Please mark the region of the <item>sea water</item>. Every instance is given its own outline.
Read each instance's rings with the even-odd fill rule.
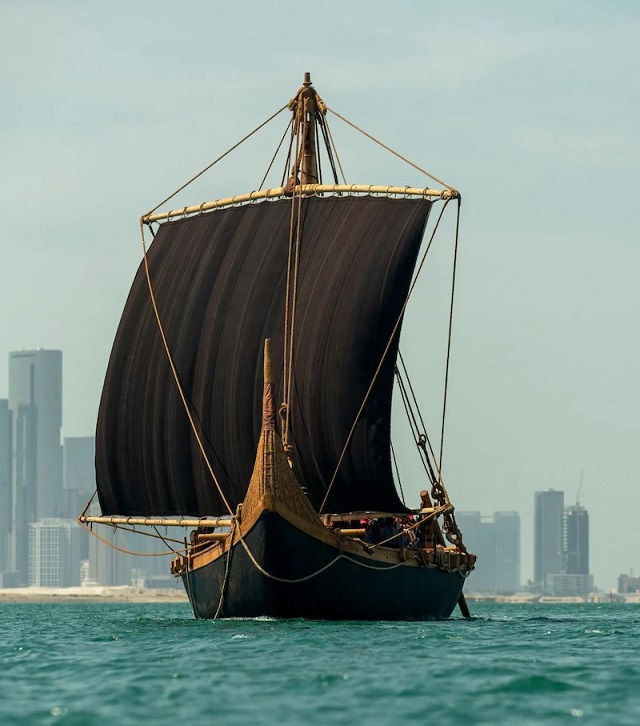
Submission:
[[[234,724],[320,724],[324,726],[386,724],[640,724],[640,607],[629,604],[472,604],[473,620],[457,618],[442,622],[327,622],[300,620],[244,619],[196,622],[187,603],[58,603],[0,603],[0,724]]]

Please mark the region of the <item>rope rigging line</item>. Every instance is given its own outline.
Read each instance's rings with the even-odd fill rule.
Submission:
[[[213,619],[216,620],[219,616],[222,610],[229,576],[233,547],[229,546],[226,552],[225,570],[222,585],[221,585],[219,602]],[[236,526],[236,521],[235,517],[232,521],[231,537],[233,536]]]
[[[324,132],[324,127],[326,127],[326,134],[325,138],[329,138],[328,148],[330,147],[335,155],[336,160],[342,176],[343,182],[346,186],[347,183],[343,168],[340,159],[335,142],[334,141],[328,121],[325,115],[323,118],[323,134]],[[335,175],[335,169],[334,172]]]
[[[396,375],[407,417],[419,451],[422,462],[431,484],[435,483],[437,479],[435,471],[439,471],[439,465],[423,420],[415,393],[413,390],[407,368],[400,353],[399,357],[404,373],[404,375],[396,364]],[[420,423],[420,427],[414,411],[417,411]],[[408,392],[411,391],[411,399]]]
[[[323,178],[322,172],[321,155],[321,145],[320,147],[321,141],[320,137],[316,131],[315,138],[315,152],[317,168],[317,182],[320,183]]]
[[[327,132],[325,115],[318,112],[317,117],[318,125],[321,129],[324,145],[332,171],[333,180],[336,185],[339,184],[338,175],[334,158],[333,157],[333,152],[330,139]],[[318,159],[320,159],[320,141],[318,137]],[[319,171],[319,180],[322,180],[322,175]]]
[[[290,135],[289,146],[287,156],[284,167],[280,186],[284,188],[286,181],[289,171],[291,163],[291,157],[293,146],[293,141],[295,133],[294,129],[293,118],[289,126],[290,130]]]
[[[231,147],[169,196],[162,201],[141,218],[140,223],[145,274],[156,321],[161,337],[163,345],[181,400],[192,430],[206,466],[217,488],[221,498],[229,513],[233,515],[233,511],[226,498],[207,455],[199,432],[194,420],[194,413],[181,384],[171,351],[168,344],[160,316],[150,274],[144,231],[144,217],[151,214],[224,158],[287,108],[286,104],[252,131]],[[286,135],[286,129],[280,144],[281,145]],[[273,164],[273,159],[267,173]]]
[[[281,148],[287,134],[287,133],[292,126],[293,120],[291,119],[288,125],[285,130],[273,156],[258,188],[259,190],[262,189],[268,175],[275,162],[277,156]]]
[[[442,470],[445,424],[450,363],[453,318],[456,276],[457,270],[457,264],[461,202],[458,197],[454,250],[450,305],[446,363],[445,372],[442,423],[441,432],[439,466],[439,483],[442,484]]]
[[[159,312],[150,274],[146,244],[144,236],[144,226],[141,219],[140,226],[142,239],[143,259],[145,274],[153,310],[163,345],[182,404],[189,421],[190,425],[206,466],[225,506],[229,514],[233,515],[233,511],[226,498],[219,482],[215,474],[210,460],[206,452],[195,422],[194,417],[184,392],[166,336]]]
[[[419,437],[420,431],[416,417],[407,392],[405,382],[397,365],[396,365],[395,370],[396,378],[407,417],[412,433],[417,442]]]
[[[450,356],[451,346],[457,264],[461,203],[460,197],[458,200],[456,222],[454,252],[449,319],[449,324],[443,402],[442,426],[441,430],[440,453],[438,480],[432,487],[432,496],[439,502],[449,502],[448,494],[442,480],[442,468],[446,414]],[[446,538],[465,552],[467,551],[462,539],[462,535],[456,521],[453,511],[445,514],[443,518],[443,527]]]
[[[188,598],[191,604],[194,615],[196,615],[195,606],[195,602],[192,596],[192,591],[190,577],[191,572],[191,568],[190,564],[191,558],[190,550],[186,549],[185,556],[186,562],[186,571],[184,577],[185,589],[187,593]],[[185,548],[187,547],[187,541],[185,536],[184,542]]]
[[[291,316],[289,329],[288,374],[286,382],[286,404],[288,413],[291,403],[293,372],[294,345],[297,302],[298,280],[300,256],[302,205],[303,198],[301,193],[297,195],[298,203],[293,266],[292,295],[290,315]],[[287,445],[292,446],[289,440],[290,424],[290,417],[288,414],[287,419]]]
[[[415,408],[420,424],[422,431],[426,434],[426,426],[423,418],[420,409],[411,381],[408,370],[401,353],[399,350],[399,358],[404,374],[404,378],[406,381],[413,403],[412,408]],[[433,451],[431,448],[431,453],[435,456]]]
[[[401,498],[404,505],[406,506],[406,501],[403,489],[399,470],[393,445],[391,441],[391,452],[394,466],[398,483],[400,490]]]
[[[275,581],[287,584],[296,584],[310,580],[321,574],[332,566],[341,559],[345,559],[350,562],[366,569],[382,571],[386,571],[394,569],[403,565],[404,561],[391,565],[381,567],[367,564],[354,559],[341,552],[329,562],[317,570],[309,574],[299,578],[282,578],[268,572],[260,565],[244,540],[240,531],[238,529],[239,540],[252,563],[261,574],[266,577]]]
[[[167,547],[169,550],[173,551],[168,542],[172,542],[176,543],[180,541],[166,536],[166,533],[163,537],[158,530],[156,525],[152,525],[152,527],[156,533],[157,538],[159,538]],[[137,532],[139,531],[134,529],[133,531]],[[165,529],[166,531],[166,526]]]
[[[417,269],[413,280],[410,286],[405,299],[386,345],[371,382],[366,392],[361,405],[355,417],[341,453],[328,486],[326,493],[318,512],[320,515],[326,503],[351,440],[358,422],[381,370],[382,366],[402,321],[405,311],[425,262],[427,256],[430,250],[444,213],[451,199],[446,199],[436,222],[430,238]]]
[[[277,116],[288,107],[288,103],[264,121],[252,131],[245,136],[207,166],[195,175],[188,181],[146,213],[143,218],[152,214],[160,207],[170,200],[180,192],[209,170],[220,161],[227,156]]]
[[[328,106],[327,110],[332,112],[336,116],[344,122],[398,158],[414,168],[432,180],[444,186],[451,191],[455,189],[417,165],[368,133]]]
[[[91,496],[88,501],[80,515],[80,517],[81,517],[85,516],[91,504],[97,493],[97,488],[96,488]]]
[[[186,549],[172,550],[167,552],[153,553],[138,552],[125,549],[106,539],[97,534],[91,527],[87,526],[84,522],[78,521],[78,524],[89,532],[94,537],[99,541],[117,551],[124,554],[145,557],[165,557],[169,555],[180,554],[188,554],[188,546]],[[116,525],[112,525],[114,530],[121,529],[128,531],[136,532],[136,534],[153,537],[155,538],[155,535],[137,530],[133,530],[122,527]]]
[[[436,478],[425,450],[421,444],[423,436],[426,438],[426,434],[421,434],[410,402],[408,396],[404,382],[396,365],[396,376],[398,383],[398,389],[399,389],[411,431],[418,449],[420,459],[429,480],[432,485],[436,482]]]
[[[295,211],[296,195],[295,186],[291,199],[288,250],[286,277],[285,304],[283,338],[283,400],[280,410],[282,425],[282,441],[285,452],[289,453],[290,449],[289,436],[289,403],[290,389],[289,382],[291,378],[290,367],[292,363],[293,341],[293,334],[290,330],[292,313],[292,270],[295,266],[295,253],[294,234],[296,226]],[[296,132],[296,160],[292,168],[292,179],[297,179],[299,161],[302,150],[300,146],[300,135]],[[300,207],[302,199],[298,193]],[[291,336],[291,345],[288,343]]]

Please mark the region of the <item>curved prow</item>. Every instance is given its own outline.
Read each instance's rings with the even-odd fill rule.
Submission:
[[[261,510],[274,511],[287,510],[317,527],[322,527],[317,514],[301,487],[289,465],[276,424],[270,351],[270,340],[266,339],[264,343],[262,428],[258,443],[254,468],[242,508],[243,520],[250,514],[255,515]]]

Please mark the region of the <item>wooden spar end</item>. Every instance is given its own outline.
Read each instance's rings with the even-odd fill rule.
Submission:
[[[265,339],[264,344],[264,383],[267,384],[267,383],[271,384],[273,383],[271,371],[270,339]]]
[[[263,396],[263,408],[262,431],[275,431],[275,410],[273,392],[273,385],[271,369],[270,339],[265,339],[264,346],[264,373]]]

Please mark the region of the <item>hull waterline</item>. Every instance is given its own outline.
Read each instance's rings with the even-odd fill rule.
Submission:
[[[182,573],[183,582],[196,618],[268,616],[287,618],[380,620],[420,620],[449,618],[461,595],[465,577],[458,571],[451,572],[435,567],[418,566],[407,562],[391,564],[345,552],[313,537],[299,529],[276,512],[263,511],[249,532],[216,559]]]

